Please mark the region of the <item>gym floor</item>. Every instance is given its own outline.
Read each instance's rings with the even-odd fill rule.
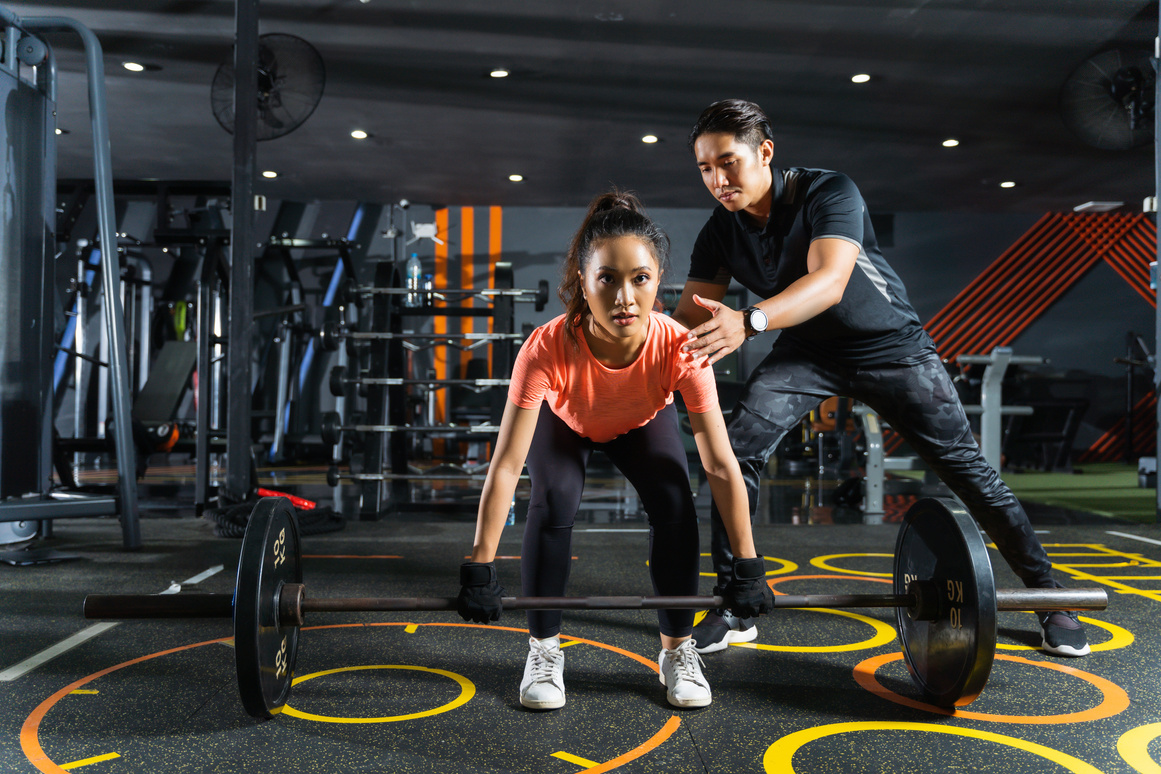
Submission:
[[[86,593],[160,593],[179,583],[185,591],[232,592],[240,540],[215,537],[213,524],[174,510],[142,519],[143,550],[123,552],[117,525],[107,520],[58,521],[52,538],[39,543],[61,562],[0,567],[0,686],[5,732],[0,750],[0,771],[165,772],[814,772],[1158,772],[1161,759],[1161,638],[1150,617],[1161,597],[1161,532],[1155,527],[1029,504],[1030,515],[1067,585],[1102,585],[1110,594],[1110,609],[1083,615],[1094,653],[1078,660],[1040,654],[1037,621],[1030,613],[1000,613],[997,661],[981,697],[953,714],[923,704],[900,660],[892,610],[784,610],[760,620],[757,642],[704,657],[715,700],[707,709],[680,711],[668,705],[656,671],[658,644],[655,614],[646,610],[565,613],[567,707],[547,714],[521,709],[517,694],[527,648],[523,614],[508,611],[496,626],[465,625],[455,613],[329,614],[309,619],[300,636],[296,686],[284,713],[264,723],[247,716],[238,699],[228,620],[89,622],[80,615]],[[311,596],[453,596],[474,529],[471,520],[413,514],[377,522],[349,521],[342,531],[302,536],[305,584]],[[814,505],[808,479],[786,485],[787,518],[755,527],[776,591],[788,593],[884,593],[890,575],[896,525],[865,525]],[[595,511],[576,525],[570,595],[648,594],[645,523],[636,518],[603,518]],[[505,532],[499,571],[510,593],[518,593],[519,523]],[[1016,587],[1016,579],[991,548],[998,587]],[[308,497],[328,490],[307,484],[280,487]],[[908,503],[895,496],[888,521]],[[161,499],[147,484],[142,501]]]

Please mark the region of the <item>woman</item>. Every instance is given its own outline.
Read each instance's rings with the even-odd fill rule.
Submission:
[[[634,486],[647,513],[650,527],[649,565],[655,592],[664,595],[696,595],[699,577],[698,526],[672,392],[682,392],[700,456],[738,561],[735,581],[725,592],[732,606],[756,614],[771,607],[762,558],[754,551],[744,482],[727,438],[712,370],[680,351],[688,330],[653,309],[668,260],[668,238],[644,213],[635,196],[614,191],[594,199],[566,257],[559,294],[567,312],[535,330],[522,347],[514,366],[507,403],[482,494],[471,561],[462,565],[459,610],[464,619],[485,623],[499,618],[503,591],[496,578],[494,558],[515,488],[526,461],[532,488],[523,543],[521,569],[523,592],[533,596],[563,596],[570,568],[572,526],[581,497],[587,460],[594,449],[603,450]],[[712,700],[691,638],[694,610],[658,610],[661,634],[660,675],[671,705],[700,708]],[[520,690],[521,705],[537,710],[564,706],[563,657],[559,645],[561,611],[529,611],[530,649]]]

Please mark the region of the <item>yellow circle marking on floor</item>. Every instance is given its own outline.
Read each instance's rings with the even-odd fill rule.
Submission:
[[[835,609],[819,608],[804,608],[811,611],[829,613],[846,617],[866,623],[876,629],[876,634],[867,640],[851,644],[835,646],[780,646],[755,643],[732,643],[732,647],[743,647],[781,652],[842,652],[874,648],[892,642],[897,634],[893,627],[885,623],[860,614]],[[782,594],[774,586],[787,581],[829,579],[854,580],[875,583],[890,583],[890,581],[871,578],[834,575],[805,575],[782,577],[768,582],[776,596]]]
[[[954,735],[983,740],[1026,751],[1051,761],[1076,774],[1103,774],[1100,770],[1081,760],[1055,749],[1017,738],[980,730],[909,722],[870,721],[831,724],[809,728],[783,737],[769,747],[763,757],[764,770],[770,774],[788,774],[793,772],[792,759],[795,752],[808,743],[824,737],[862,731],[914,731]]]
[[[1057,671],[1091,683],[1101,691],[1103,698],[1101,703],[1095,707],[1078,712],[1053,715],[1035,716],[1004,715],[968,711],[961,708],[951,709],[935,706],[902,695],[888,689],[876,680],[875,672],[886,663],[903,659],[902,653],[890,653],[869,658],[854,667],[854,679],[865,689],[885,699],[901,705],[942,715],[953,715],[958,718],[1005,723],[1030,724],[1051,724],[1084,722],[1102,719],[1118,714],[1128,708],[1130,700],[1124,689],[1108,680],[1093,674],[1051,662],[1032,661],[1021,657],[995,654],[996,660],[1009,661]]]
[[[457,698],[443,705],[424,711],[402,715],[364,718],[348,718],[320,715],[304,712],[286,704],[282,709],[282,714],[313,721],[336,723],[373,723],[394,722],[428,717],[449,711],[466,703],[475,695],[475,686],[470,680],[458,674],[440,669],[409,665],[362,665],[331,669],[295,677],[292,683],[292,687],[311,679],[339,673],[376,669],[387,669],[410,670],[436,674],[452,679],[460,686],[461,692]]]
[[[1133,644],[1135,637],[1130,631],[1110,623],[1083,616],[1079,616],[1080,621],[1095,627],[1103,629],[1111,633],[1112,637],[1108,641],[1098,644],[1090,644],[1090,652],[1108,651],[1127,647]],[[1039,650],[1038,646],[1033,646],[996,643],[997,650],[1008,650],[1012,651],[1029,650]]]
[[[1154,723],[1132,729],[1123,734],[1117,741],[1117,750],[1122,758],[1141,774],[1161,774],[1161,767],[1150,757],[1148,746],[1151,741],[1161,735],[1161,723]]]
[[[776,562],[781,565],[779,568],[766,571],[766,576],[777,576],[797,570],[798,565],[792,561],[774,557],[767,556],[763,558],[768,562]],[[702,572],[698,575],[705,577],[717,578],[717,572]],[[701,553],[700,556],[705,557],[712,557],[711,553]]]
[[[847,569],[830,565],[827,560],[857,557],[894,558],[894,554],[880,553],[845,553],[827,555],[816,557],[810,560],[810,565],[829,571],[852,575],[888,578],[893,578],[893,572],[873,572]]]
[[[805,608],[806,611],[836,615],[865,623],[875,629],[875,634],[863,641],[842,645],[810,646],[772,645],[753,642],[741,643],[732,643],[731,647],[738,647],[780,652],[822,653],[827,652],[843,652],[875,648],[892,642],[896,637],[896,632],[893,627],[885,623],[860,614],[843,610],[819,608]]]

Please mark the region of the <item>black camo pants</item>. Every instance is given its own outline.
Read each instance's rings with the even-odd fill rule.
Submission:
[[[1024,509],[994,469],[985,460],[970,430],[969,421],[943,365],[933,347],[891,363],[852,367],[820,363],[798,347],[779,341],[750,377],[728,422],[728,433],[745,480],[752,516],[756,509],[761,472],[782,438],[825,398],[837,395],[863,402],[892,427],[961,500],[997,546],[1004,559],[1028,587],[1054,587],[1050,575],[1051,563],[1032,529]],[[716,505],[711,510],[711,547],[714,566],[721,585],[729,579],[732,559],[728,537]]]

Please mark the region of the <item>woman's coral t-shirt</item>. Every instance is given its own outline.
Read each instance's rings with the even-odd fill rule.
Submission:
[[[562,315],[535,329],[522,346],[516,359],[509,388],[509,400],[518,407],[532,410],[546,400],[551,410],[579,435],[602,443],[648,423],[660,410],[673,401],[673,393],[679,390],[689,412],[703,413],[718,405],[713,369],[680,348],[689,330],[665,315],[652,312],[646,340],[635,362],[620,368],[611,368],[600,363],[591,353],[582,332],[578,328],[575,347],[565,333],[566,317]]]

